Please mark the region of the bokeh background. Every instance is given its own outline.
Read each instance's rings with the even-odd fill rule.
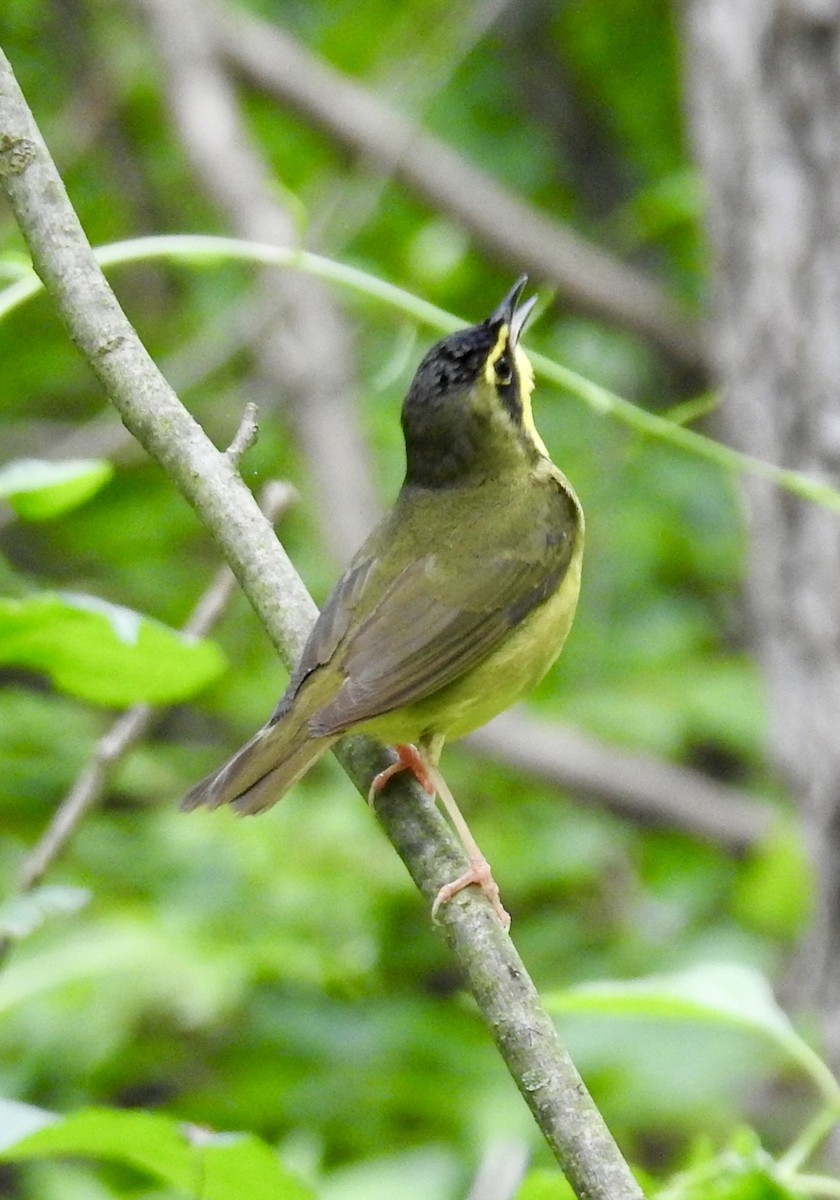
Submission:
[[[689,35],[666,0],[447,4],[446,0],[207,4],[186,0],[4,0],[0,34],[93,244],[159,233],[213,233],[301,245],[390,281],[471,321],[483,318],[524,268],[544,301],[526,343],[647,409],[722,436],[705,321],[714,282],[703,224],[705,189],[690,153],[684,82]],[[274,1144],[331,1199],[463,1196],[483,1161],[550,1162],[400,862],[334,761],[324,759],[275,810],[257,820],[177,811],[177,797],[264,721],[287,678],[246,602],[236,595],[213,634],[228,664],[201,693],[162,711],[150,735],[126,759],[47,877],[87,903],[46,921],[7,954],[0,1040],[0,1092],[60,1114],[91,1103],[150,1109],[218,1129],[251,1130]],[[445,772],[500,883],[518,946],[540,989],[552,991],[585,981],[634,978],[714,962],[745,964],[781,983],[813,913],[814,880],[792,797],[767,751],[770,708],[744,597],[750,534],[738,473],[639,432],[538,379],[534,415],[553,457],[573,481],[588,515],[588,548],[580,610],[565,653],[515,721],[445,754]],[[241,466],[250,487],[283,478],[299,491],[278,533],[319,602],[401,480],[400,399],[435,333],[373,300],[302,274],[222,262],[144,262],[110,271],[117,294],[159,365],[218,445],[230,442],[249,399],[259,406],[260,438]],[[88,502],[47,522],[1,516],[6,592],[54,589],[97,596],[179,628],[220,564],[192,511],[125,432],[42,295],[0,321],[2,458],[106,457],[115,474]],[[741,1122],[755,1125],[770,1148],[783,1146],[803,1116],[805,1086],[753,1038],[700,1026],[579,1015],[561,1025],[576,1060],[627,1155],[662,1175],[687,1162],[702,1137],[720,1145]],[[20,867],[116,714],[11,664],[0,689],[0,875],[11,898]],[[153,1194],[134,1177],[77,1162],[7,1169],[8,1194],[42,1200]],[[9,210],[0,207],[0,243],[9,278],[25,252]],[[815,1005],[796,1013],[818,1040]]]

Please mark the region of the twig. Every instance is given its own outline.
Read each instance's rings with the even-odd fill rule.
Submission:
[[[62,853],[87,813],[100,801],[115,766],[148,730],[154,711],[149,704],[137,704],[121,714],[106,733],[99,738],[88,762],[59,806],[42,836],[26,857],[19,871],[16,891],[23,894],[35,887]]]
[[[434,207],[455,217],[480,241],[517,267],[558,288],[564,301],[651,339],[673,358],[692,369],[703,365],[705,355],[700,332],[657,283],[611,256],[559,222],[538,211],[454,151],[451,147],[390,107],[362,85],[332,67],[275,26],[243,12],[216,5],[208,8],[229,61],[254,85],[307,116],[341,144],[365,155],[432,203]]]
[[[23,861],[18,874],[16,893],[21,894],[33,889],[62,854],[86,815],[102,800],[116,767],[147,733],[154,722],[160,718],[161,710],[140,702],[122,713],[96,744],[89,760],[57,809],[45,831]],[[183,633],[196,637],[206,636],[221,618],[236,589],[236,578],[226,565],[219,570],[183,627]],[[286,483],[272,480],[263,488],[259,505],[269,521],[276,521],[296,498],[295,488]],[[235,437],[227,453],[234,465],[238,464],[256,430],[254,405],[249,404]],[[5,958],[12,940],[3,937],[0,941],[0,963]]]
[[[648,756],[610,746],[571,727],[537,720],[521,708],[506,712],[466,739],[463,745],[472,752],[592,798],[635,821],[670,826],[715,843],[738,855],[748,851],[768,833],[776,816],[774,810],[739,789],[712,780],[697,771],[656,760]]]
[[[211,444],[160,375],[119,306],[97,264],[43,140],[4,55],[0,51],[0,184],[8,197],[37,269],[64,323],[126,422],[202,516],[286,662],[298,656],[316,609],[274,534],[227,458]],[[446,908],[442,918],[445,934],[493,1038],[564,1172],[581,1200],[639,1200],[642,1194],[560,1040],[510,939],[477,889],[465,889]],[[467,865],[441,814],[421,789],[411,783],[397,783],[381,795],[377,815],[430,904],[440,887]],[[339,757],[363,795],[386,760],[383,747],[356,735],[340,742]]]
[[[181,393],[202,383],[228,363],[255,336],[261,334],[266,319],[258,322],[250,307],[238,300],[223,309],[195,335],[166,357],[161,368],[162,372]],[[145,459],[143,448],[119,420],[111,405],[107,406],[88,420],[56,435],[54,428],[50,429],[50,435],[32,439],[29,445],[23,437],[23,448],[13,450],[13,456],[36,457],[51,460],[79,457],[106,457],[123,464]],[[16,511],[9,506],[0,507],[0,531],[18,519]]]
[[[257,421],[257,405],[250,400],[246,405],[238,428],[234,437],[225,454],[232,466],[238,468],[243,456],[256,442],[259,431]]]

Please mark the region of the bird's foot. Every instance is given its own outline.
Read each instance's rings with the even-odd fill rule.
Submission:
[[[411,771],[422,788],[433,797],[436,795],[436,789],[430,777],[420,752],[413,744],[397,744],[395,748],[397,759],[373,778],[368,795],[368,802],[373,805],[378,794],[393,776],[406,770]]]
[[[432,920],[437,924],[437,915],[441,906],[447,903],[460,891],[473,884],[480,886],[495,912],[505,931],[510,928],[511,918],[501,903],[499,887],[494,880],[489,863],[479,851],[469,856],[470,866],[463,874],[440,889],[433,903],[431,911]]]

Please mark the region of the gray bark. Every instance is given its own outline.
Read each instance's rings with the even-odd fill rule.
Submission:
[[[840,5],[834,0],[692,0],[686,11],[689,121],[708,186],[708,231],[712,253],[714,306],[710,343],[724,397],[721,414],[724,436],[739,448],[766,459],[836,482],[840,458]],[[840,524],[836,515],[780,491],[758,479],[744,480],[752,541],[747,592],[752,637],[766,677],[771,707],[771,754],[796,797],[817,878],[816,913],[787,986],[788,1000],[819,1012],[832,1065],[840,1065],[840,725]]]

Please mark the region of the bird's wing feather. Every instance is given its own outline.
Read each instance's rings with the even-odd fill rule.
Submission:
[[[418,592],[416,576],[429,563],[423,559],[401,577],[380,605],[353,637],[343,665],[347,676],[333,700],[314,715],[309,727],[314,735],[333,734],[423,698],[445,686],[483,660],[516,624],[555,589],[568,564],[540,564],[538,571],[502,558],[483,563],[481,571],[473,574],[476,587],[472,607],[457,607],[424,587]],[[496,575],[504,577],[509,589],[498,590]]]
[[[434,693],[482,661],[529,612],[555,591],[568,567],[574,547],[574,528],[570,515],[563,522],[521,537],[518,544],[488,555],[459,557],[458,547],[435,551],[413,561],[396,576],[358,626],[332,648],[344,679],[337,691],[310,719],[310,731],[317,736],[337,733]]]
[[[346,632],[355,607],[364,590],[372,568],[376,562],[376,554],[365,544],[335,586],[312,629],[299,661],[291,675],[287,689],[281,697],[268,724],[274,723],[284,716],[291,706],[305,680],[318,668],[329,663]]]

